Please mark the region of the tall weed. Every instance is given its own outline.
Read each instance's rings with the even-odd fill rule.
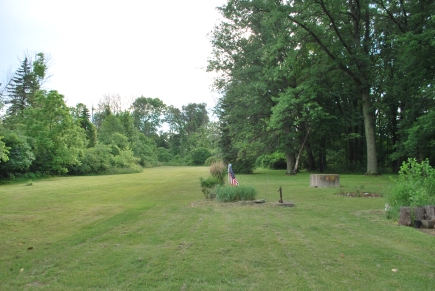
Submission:
[[[400,207],[404,206],[417,207],[415,206],[434,205],[435,203],[435,169],[429,165],[428,159],[420,163],[411,158],[402,164],[399,173],[398,179],[392,179],[396,183],[388,193],[387,197],[389,205],[388,213],[389,217],[398,218]]]

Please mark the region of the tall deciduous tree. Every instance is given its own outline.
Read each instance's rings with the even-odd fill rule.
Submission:
[[[208,123],[209,121],[208,113],[206,107],[207,105],[204,103],[190,103],[182,107],[182,115],[184,123],[184,129],[187,134],[192,133],[196,131],[202,126]]]
[[[149,137],[155,136],[157,133],[164,120],[164,113],[166,109],[166,105],[158,98],[147,98],[142,96],[136,99],[133,103],[131,107],[132,113],[134,120],[135,126],[144,134]]]
[[[31,169],[42,172],[63,174],[69,171],[67,167],[80,164],[79,157],[85,147],[86,141],[85,133],[73,120],[68,107],[65,103],[63,96],[56,91],[38,91],[34,98],[34,105],[25,109],[23,122],[25,125],[26,135],[31,138],[31,143],[35,156],[35,160],[32,164]]]

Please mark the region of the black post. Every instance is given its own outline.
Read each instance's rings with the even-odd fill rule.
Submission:
[[[282,188],[280,185],[278,192],[280,192],[280,198],[279,203],[283,203],[282,194]]]

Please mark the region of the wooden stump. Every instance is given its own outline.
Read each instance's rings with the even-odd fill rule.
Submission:
[[[421,220],[422,224],[422,226],[423,228],[432,229],[434,228],[435,221],[433,220]]]
[[[430,221],[435,219],[435,206],[431,205],[427,205],[429,206],[424,206],[425,212],[425,216],[426,220],[429,220]]]
[[[415,207],[414,210],[414,216],[416,220],[424,220],[425,218],[425,208],[423,207]]]
[[[398,224],[401,225],[407,226],[411,226],[411,208],[409,207],[401,207],[400,210],[400,215]]]
[[[313,187],[340,187],[340,178],[338,174],[311,174],[310,177],[310,186]]]

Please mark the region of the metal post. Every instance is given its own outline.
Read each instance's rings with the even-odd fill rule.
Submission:
[[[279,203],[283,203],[282,194],[282,188],[280,185],[278,192],[280,192],[280,198]]]

